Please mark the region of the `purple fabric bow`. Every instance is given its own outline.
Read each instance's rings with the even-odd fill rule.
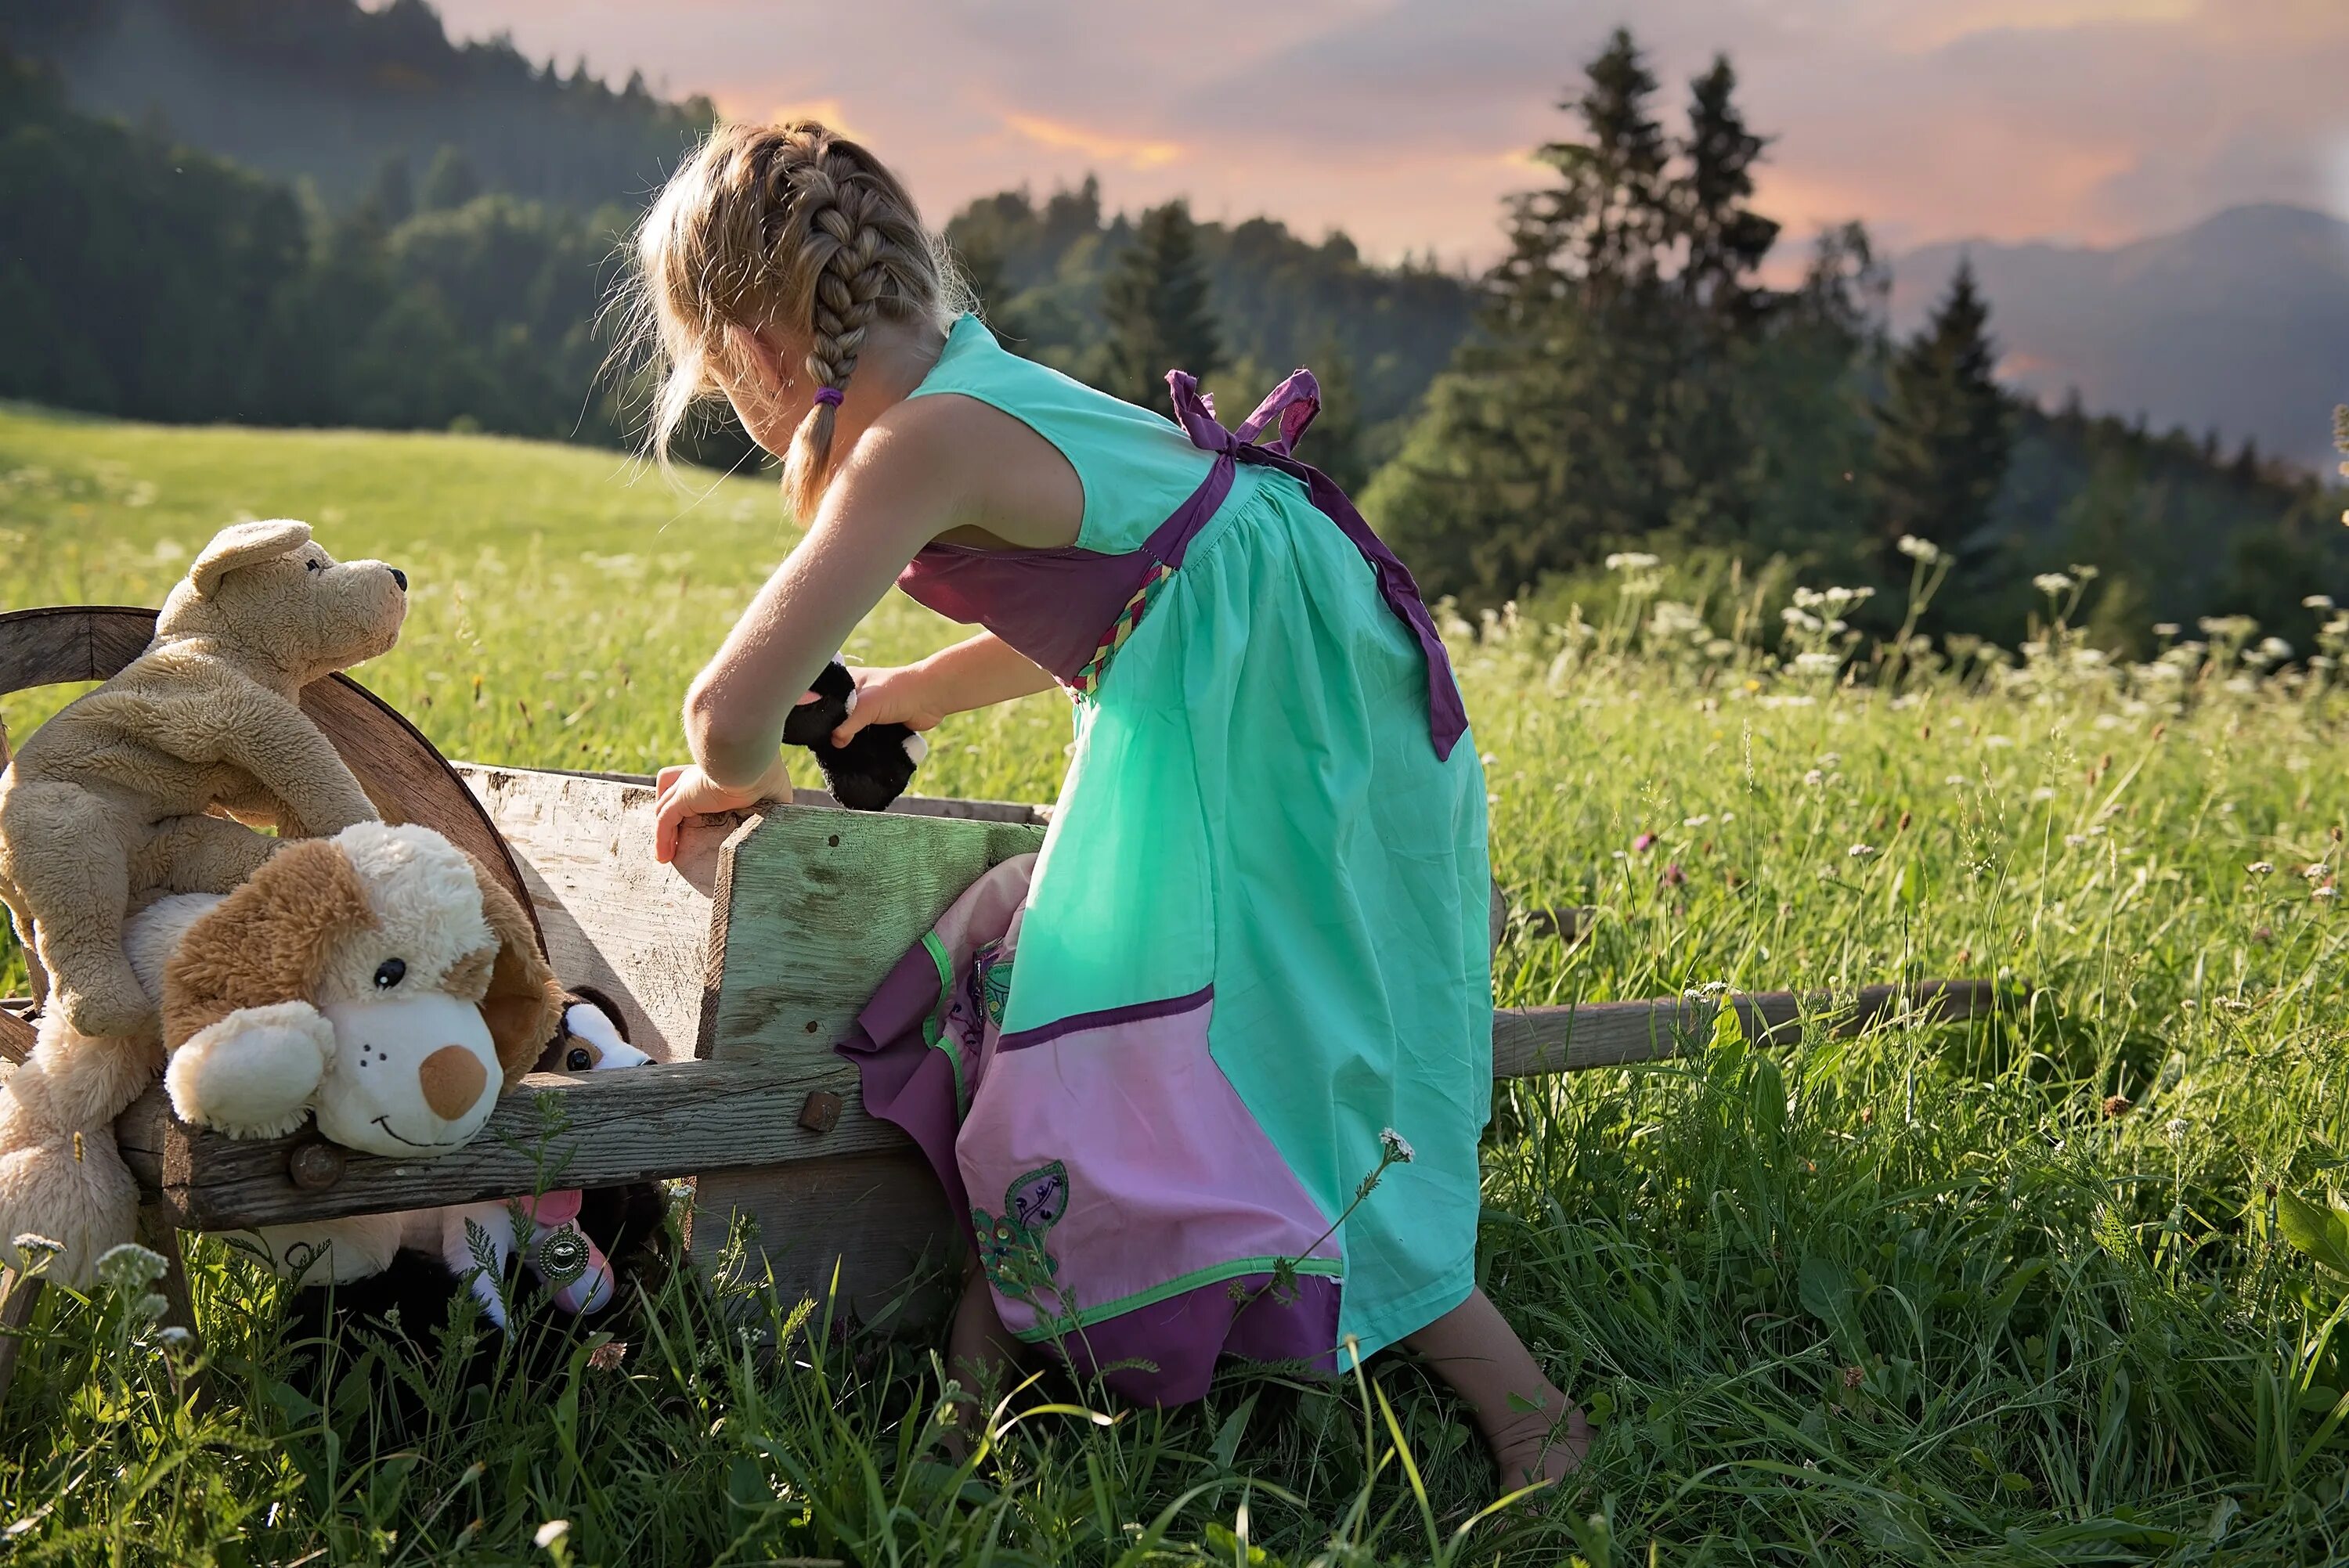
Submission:
[[[1305,482],[1312,504],[1331,519],[1371,564],[1383,600],[1418,639],[1426,663],[1431,738],[1439,758],[1447,759],[1467,727],[1464,705],[1442,641],[1413,578],[1332,480],[1292,455],[1298,442],[1320,408],[1319,383],[1309,370],[1298,369],[1278,385],[1236,431],[1225,428],[1216,418],[1212,397],[1202,390],[1195,377],[1182,370],[1169,371],[1167,378],[1176,419],[1196,447],[1218,456],[1218,466],[1247,461],[1274,468]],[[1257,438],[1277,423],[1277,435],[1266,442]]]

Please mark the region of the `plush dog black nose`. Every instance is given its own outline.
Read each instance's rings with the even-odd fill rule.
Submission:
[[[408,578],[404,571],[395,568],[391,570],[391,574],[399,589],[404,592],[409,586]]]

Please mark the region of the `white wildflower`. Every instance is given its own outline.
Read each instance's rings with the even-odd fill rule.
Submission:
[[[2189,1123],[2182,1118],[2172,1119],[2165,1125],[2165,1132],[2169,1141],[2174,1145],[2182,1145],[2189,1130]]]
[[[542,1549],[548,1549],[569,1533],[570,1527],[568,1520],[557,1519],[548,1521],[542,1524],[534,1533],[533,1543]]]
[[[1798,654],[1793,663],[1797,673],[1811,676],[1832,676],[1841,669],[1844,655],[1831,652],[1816,651]]]
[[[1689,828],[1700,828],[1709,823],[1712,820],[1710,814],[1697,814],[1684,819],[1683,825]]]
[[[1864,859],[1876,855],[1878,851],[1875,847],[1863,843],[1854,843],[1847,852],[1851,859]]]
[[[1929,564],[1940,561],[1941,554],[1940,548],[1931,542],[1912,534],[1901,536],[1896,547],[1901,554]]]
[[[2088,841],[2087,835],[2080,833],[2073,833],[2065,835],[2064,841],[2067,847],[2076,848],[2085,845]]]
[[[1821,769],[1813,769],[1806,771],[1803,778],[1804,784],[1807,786],[1817,787],[1825,782],[1825,775]]]
[[[2249,864],[2246,869],[2250,875],[2262,877],[2271,874],[2276,869],[2271,862],[2265,861],[2256,861]]]
[[[2333,601],[2329,595],[2319,593],[2305,596],[2302,602],[2302,608],[2329,611],[2335,607]]]
[[[1819,618],[1800,608],[1790,606],[1782,610],[1782,620],[1788,625],[1802,631],[1814,632],[1822,629],[1823,624]]]
[[[2034,802],[2045,802],[2053,799],[2056,794],[2054,789],[2043,786],[2033,789],[2030,799]]]
[[[1410,1163],[1415,1157],[1415,1151],[1408,1140],[1394,1128],[1388,1127],[1381,1130],[1381,1140],[1384,1157],[1392,1163]]]
[[[2075,588],[2077,584],[2072,577],[2061,573],[2044,573],[2034,576],[2033,580],[2034,587],[2052,597],[2059,595]]]
[[[2259,652],[2269,660],[2279,661],[2290,659],[2292,655],[2293,650],[2289,642],[2272,635],[2262,639],[2259,646]]]
[[[1947,786],[1955,787],[1964,787],[1969,781],[1966,777],[1959,774],[1952,773],[1944,776],[1943,783]]]
[[[2310,862],[2303,868],[2302,876],[2312,882],[2326,876],[2328,869],[2324,862]]]
[[[123,1291],[141,1290],[164,1275],[168,1267],[167,1261],[159,1253],[136,1243],[124,1243],[110,1248],[97,1260],[98,1277],[111,1287]]]
[[[1633,552],[1611,552],[1605,560],[1606,570],[1631,573],[1651,570],[1661,564],[1660,557],[1651,553]]]
[[[2100,568],[2092,564],[2072,563],[2068,566],[2070,573],[2081,582],[2085,583],[2094,579],[2100,574]]]
[[[2161,637],[2176,637],[2182,629],[2178,623],[2159,622],[2154,624],[2151,629],[2156,635]]]
[[[2321,901],[2330,901],[2337,896],[2337,889],[2332,883],[2312,889],[2312,897]]]

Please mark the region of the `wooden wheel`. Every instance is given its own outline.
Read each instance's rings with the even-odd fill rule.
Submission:
[[[480,860],[516,899],[538,933],[538,917],[518,867],[486,812],[432,744],[402,716],[350,678],[340,675],[311,684],[300,693],[303,709],[333,743],[386,821],[430,827]],[[64,606],[0,614],[0,696],[47,685],[108,679],[135,659],[153,638],[156,612],[140,608]],[[23,1009],[0,1008],[0,1055],[20,1060],[34,1038]],[[43,980],[30,951],[26,954],[38,995]],[[9,757],[5,728],[0,727],[0,766]]]

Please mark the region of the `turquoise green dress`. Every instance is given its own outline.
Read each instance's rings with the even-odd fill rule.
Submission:
[[[1291,451],[1319,401],[1310,375],[1298,372],[1237,433],[1225,431],[1188,376],[1171,375],[1180,425],[1005,352],[977,317],[963,317],[916,397],[968,397],[1018,418],[1066,457],[1084,489],[1081,534],[1066,551],[988,551],[932,545],[900,579],[910,594],[954,618],[986,625],[1060,676],[1072,696],[1076,745],[1040,854],[1000,868],[963,897],[883,988],[842,1050],[863,1068],[866,1102],[921,1141],[971,1227],[1008,1327],[1107,1374],[1126,1393],[1167,1402],[1196,1397],[1220,1354],[1347,1367],[1457,1305],[1471,1290],[1479,1204],[1478,1137],[1489,1116],[1491,1013],[1485,785],[1447,662],[1414,585],[1334,487]]]

